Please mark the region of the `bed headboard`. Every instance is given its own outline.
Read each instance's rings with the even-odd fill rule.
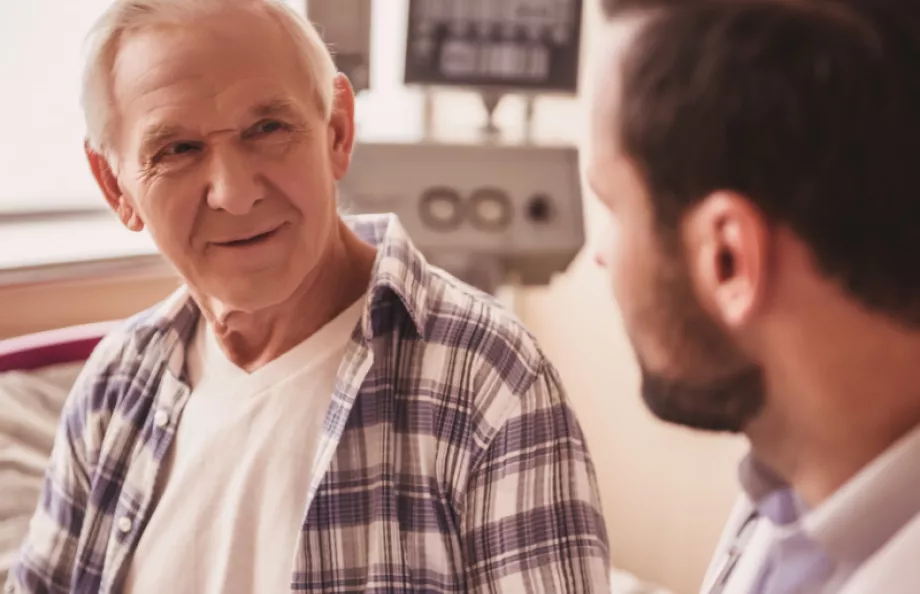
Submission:
[[[119,322],[109,321],[52,330],[4,340],[0,340],[0,372],[13,371],[30,371],[52,365],[85,361],[99,342]]]

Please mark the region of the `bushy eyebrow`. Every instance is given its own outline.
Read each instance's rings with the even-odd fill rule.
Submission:
[[[169,142],[179,137],[181,133],[181,129],[177,126],[171,124],[159,123],[146,128],[143,134],[141,144],[141,155],[147,156],[157,150],[160,146]]]
[[[250,111],[251,115],[257,118],[281,117],[296,118],[300,117],[301,111],[293,101],[283,98],[275,98],[255,105]]]

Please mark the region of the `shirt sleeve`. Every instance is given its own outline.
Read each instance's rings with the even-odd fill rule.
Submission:
[[[4,590],[5,594],[65,594],[70,592],[79,540],[87,510],[90,481],[88,435],[100,421],[99,414],[92,411],[92,403],[105,389],[107,363],[112,360],[113,337],[107,337],[95,350],[79,375],[69,395],[61,415],[37,508],[31,519],[27,535],[20,549],[19,557],[9,572]]]
[[[510,593],[521,594],[609,592],[609,549],[595,472],[581,429],[567,401],[556,371],[549,364],[545,364],[535,381],[474,466],[463,509],[462,532],[468,592],[481,593]]]

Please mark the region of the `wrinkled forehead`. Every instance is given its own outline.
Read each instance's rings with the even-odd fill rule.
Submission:
[[[152,118],[160,120],[193,120],[175,122],[180,124],[200,122],[203,113],[231,117],[269,99],[284,97],[307,106],[313,102],[313,83],[304,73],[294,45],[268,18],[227,11],[223,14],[182,24],[157,26],[129,33],[121,41],[113,68],[113,96],[118,115],[127,133],[142,121]]]

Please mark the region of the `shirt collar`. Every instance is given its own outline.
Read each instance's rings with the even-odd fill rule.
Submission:
[[[803,519],[805,530],[821,543],[832,557],[843,562],[861,563],[878,550],[920,511],[920,497],[917,492],[920,481],[920,427],[917,427],[878,457],[822,504]]]
[[[917,495],[917,486],[920,482],[920,427],[917,427],[873,461],[817,508],[809,510],[788,485],[750,454],[740,463],[739,476],[742,487],[759,512],[779,527],[785,527],[788,532],[804,532],[807,537],[818,545],[837,563],[857,566],[865,561],[895,535],[899,529],[920,512],[920,499]]]
[[[758,513],[768,519],[777,526],[785,526],[797,523],[806,510],[805,506],[788,484],[750,453],[742,461],[739,467],[739,480],[746,495],[756,508]]]
[[[411,241],[395,214],[344,217],[345,222],[361,239],[377,248],[377,255],[372,274],[365,311],[362,317],[362,328],[365,339],[369,340],[389,331],[393,316],[389,308],[393,303],[392,296],[396,297],[413,324],[419,336],[425,339],[429,310],[429,290],[432,272],[428,263]]]
[[[413,244],[396,216],[392,214],[346,216],[342,219],[360,239],[377,248],[377,254],[368,291],[368,298],[362,316],[362,334],[366,341],[390,331],[394,318],[392,309],[394,305],[403,309],[420,337],[425,337],[429,310],[429,288],[432,272],[424,257]],[[133,329],[141,334],[145,331],[172,338],[172,342],[187,344],[193,334],[201,312],[186,287],[182,286],[161,304],[138,320]],[[166,344],[168,351],[172,344]]]

